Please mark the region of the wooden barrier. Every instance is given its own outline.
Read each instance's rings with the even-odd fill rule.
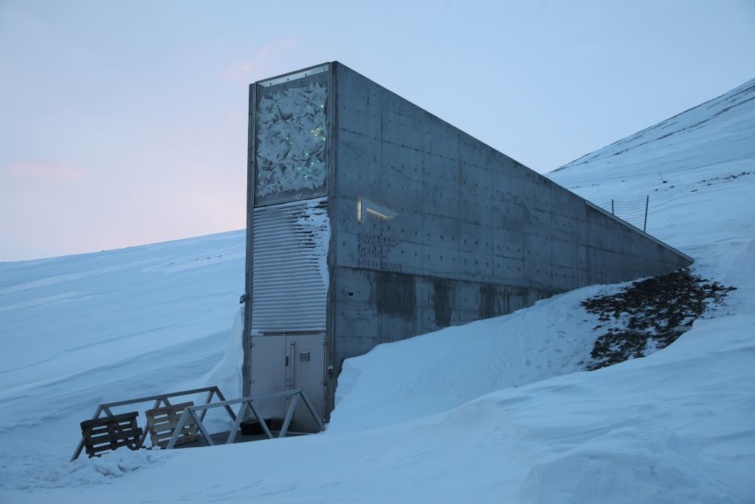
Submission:
[[[147,428],[153,446],[158,446],[162,448],[166,448],[174,432],[181,414],[187,407],[194,406],[193,401],[184,403],[151,409],[144,412],[147,419]],[[186,444],[195,441],[200,438],[196,423],[189,421],[182,428],[177,438],[176,445]]]
[[[136,420],[139,412],[130,412],[117,415],[103,417],[80,422],[84,447],[89,457],[98,456],[102,453],[126,446],[133,450],[139,449],[141,445],[142,428],[138,427]]]

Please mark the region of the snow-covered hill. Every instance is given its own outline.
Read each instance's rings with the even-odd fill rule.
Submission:
[[[730,92],[572,162],[548,175],[556,182],[599,205],[609,208],[611,199],[621,203],[642,201],[649,195],[648,232],[695,258],[697,271],[727,283],[735,284],[755,282],[755,222],[753,218],[755,187],[755,78]],[[748,312],[755,312],[755,298],[738,295],[737,301]]]
[[[579,372],[579,363],[589,355],[595,319],[578,305],[582,299],[617,286],[590,287],[545,300],[516,313],[383,346],[347,362],[339,381],[337,406],[328,430],[320,435],[205,449],[131,452],[123,449],[98,459],[67,462],[80,434],[78,424],[101,402],[218,382],[232,396],[237,343],[230,336],[243,286],[243,232],[239,232],[109,252],[0,265],[0,499],[1,503],[46,502],[429,502],[596,503],[653,502],[755,503],[755,226],[755,80],[723,96],[584,157],[551,174],[555,181],[595,202],[651,200],[647,231],[696,258],[696,273],[738,288],[729,295],[727,307],[698,322],[673,345],[650,356],[592,372]]]

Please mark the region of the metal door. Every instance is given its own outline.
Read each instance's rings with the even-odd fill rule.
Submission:
[[[325,395],[325,333],[304,335],[258,336],[252,338],[252,389],[254,395],[285,390],[302,389],[322,419],[326,410]],[[284,399],[267,400],[254,405],[264,418],[282,420],[290,404],[290,398]],[[316,431],[318,426],[303,404],[299,404],[295,412],[291,426],[291,431],[309,432]]]
[[[294,335],[286,337],[287,355],[286,364],[286,389],[301,389],[316,409],[322,420],[326,411],[325,394],[326,390],[325,371],[325,333],[307,335]],[[292,430],[306,432],[316,431],[319,427],[302,403],[297,408],[292,423]]]
[[[322,418],[326,412],[325,340],[328,280],[327,255],[330,231],[325,197],[314,199],[254,208],[254,240],[252,288],[252,322],[250,372],[252,395],[302,388]],[[317,425],[302,404],[297,410],[290,429],[304,431],[316,429]],[[288,399],[260,406],[265,418],[284,419]]]
[[[251,375],[251,391],[255,395],[273,392],[279,392],[286,389],[287,377],[285,367],[281,364],[287,351],[285,337],[275,336],[260,336],[251,338],[252,345],[251,358],[251,367],[253,371]],[[282,398],[255,403],[255,407],[264,419],[282,419],[285,414],[286,403]]]

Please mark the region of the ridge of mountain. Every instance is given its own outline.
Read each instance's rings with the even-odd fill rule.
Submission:
[[[705,138],[706,129],[716,125],[722,121],[727,122],[733,120],[735,115],[739,115],[748,122],[755,124],[755,78],[719,96],[686,110],[597,150],[586,154],[552,171],[552,174],[597,161],[601,159],[623,155],[633,150],[657,141],[663,140],[676,135],[688,135],[692,138],[697,137],[701,139]]]

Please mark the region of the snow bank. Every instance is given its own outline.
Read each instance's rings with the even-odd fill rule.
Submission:
[[[591,329],[597,324],[597,318],[586,313],[579,305],[582,300],[601,292],[609,292],[608,288],[588,287],[538,302],[534,308],[521,310],[510,315],[449,328],[416,338],[378,346],[366,355],[345,361],[336,392],[336,406],[327,432],[357,431],[399,422],[451,409],[480,396],[502,388],[518,387],[544,379],[580,371],[580,362],[588,360],[595,337]]]

